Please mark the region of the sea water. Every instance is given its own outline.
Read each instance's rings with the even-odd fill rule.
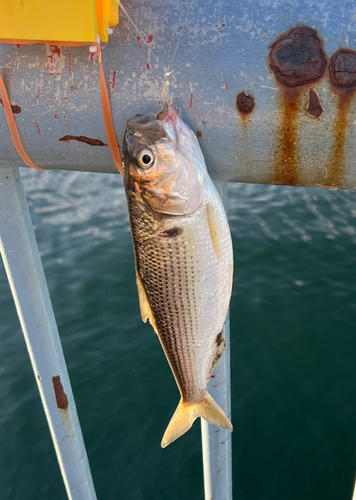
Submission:
[[[233,491],[235,500],[349,500],[352,496],[356,459],[356,192],[233,184],[229,186],[229,217],[234,247],[235,274],[231,310],[232,419],[233,425]],[[157,338],[150,326],[142,323],[139,313],[131,238],[125,196],[120,176],[70,172],[38,172],[22,169],[22,176],[68,367],[97,493],[99,500],[203,500],[203,489],[200,426],[198,420],[188,433],[163,451],[160,447],[161,438],[179,400],[179,394]],[[0,262],[0,500],[65,500],[66,495],[31,366],[3,266]]]

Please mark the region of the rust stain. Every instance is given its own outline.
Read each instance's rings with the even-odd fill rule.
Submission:
[[[61,75],[62,71],[60,63],[61,54],[62,52],[60,47],[52,45],[50,45],[50,47],[51,53],[46,56],[48,60],[48,62],[42,67],[50,69],[49,70],[48,75],[54,76],[55,75]]]
[[[320,102],[319,97],[317,93],[314,89],[309,89],[308,96],[309,96],[309,100],[307,108],[307,113],[315,118],[319,119],[323,112],[323,109]]]
[[[57,54],[59,58],[60,56],[61,58],[61,48],[55,45],[54,44],[52,51],[53,54]]]
[[[356,88],[356,52],[349,49],[340,49],[331,57],[329,67],[329,76],[332,93],[336,94],[337,104],[337,110],[333,125],[334,144],[331,150],[331,155],[328,163],[326,176],[323,184],[332,189],[337,189],[342,184],[346,171],[346,159],[345,148],[347,137],[347,129],[349,125],[350,108]]]
[[[303,85],[309,84],[318,80],[322,77],[325,71],[327,63],[322,44],[316,31],[306,26],[300,26],[289,31],[274,42],[270,48],[269,61],[270,68],[273,72],[278,82],[284,86],[291,88]]]
[[[302,161],[297,152],[298,138],[298,120],[302,113],[302,106],[301,99],[303,90],[313,82],[319,81],[323,77],[327,63],[322,43],[316,31],[306,26],[300,26],[285,33],[270,46],[269,65],[282,91],[281,95],[280,112],[280,124],[277,133],[274,155],[275,162],[272,183],[282,185],[298,185],[298,167]],[[317,93],[311,88],[309,94],[309,102],[307,112],[318,119],[323,111]]]
[[[73,54],[69,53],[69,59],[68,57],[69,67],[69,73],[72,74],[72,55]]]
[[[333,55],[330,61],[329,68],[329,77],[332,84],[337,90],[348,92],[356,90],[356,52],[348,49],[341,49]]]
[[[16,104],[12,105],[11,103],[11,107],[13,114],[20,114],[22,110],[20,106]],[[0,103],[4,108],[3,104],[3,101],[0,97]]]
[[[337,189],[342,182],[346,171],[346,166],[345,147],[349,114],[350,106],[352,98],[352,94],[348,93],[340,93],[337,97],[337,112],[333,124],[333,128],[334,144],[331,151],[330,161],[328,161],[326,177],[324,183],[327,187]]]
[[[150,68],[150,64],[149,65],[147,62],[146,67],[149,71],[151,67]]]
[[[64,142],[75,141],[82,142],[92,146],[107,146],[109,145],[100,140],[96,139],[89,138],[84,136],[79,136],[67,135],[59,139],[60,142]]]
[[[236,106],[238,110],[242,115],[246,115],[252,112],[255,106],[255,102],[253,96],[249,95],[244,92],[240,92],[237,96],[236,101]]]
[[[150,35],[148,35],[147,42],[147,43],[151,43],[153,41],[154,37],[152,34]]]
[[[69,405],[67,395],[65,394],[63,386],[60,379],[60,375],[52,377],[52,380],[56,399],[57,405],[58,408],[66,411]]]
[[[136,39],[138,44],[141,49],[142,47],[140,41],[141,40],[139,36],[136,36]]]
[[[275,151],[275,164],[273,176],[273,183],[280,185],[291,185],[293,186],[298,184],[298,157],[296,149],[298,138],[297,127],[298,129],[298,116],[300,105],[301,90],[297,89],[285,89],[282,95],[280,127],[277,135]]]
[[[197,130],[196,134],[198,138],[201,138],[202,136],[202,131],[198,130]]]
[[[36,120],[34,120],[35,124],[39,134],[41,135],[40,127],[39,126]]]
[[[189,107],[192,108],[193,104],[193,101],[194,95],[192,92],[190,98],[190,103]]]

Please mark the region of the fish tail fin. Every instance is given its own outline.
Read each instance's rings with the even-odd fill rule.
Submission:
[[[211,396],[209,393],[206,393],[204,400],[199,404],[200,416],[210,423],[214,425],[222,428],[232,432],[233,428],[231,423],[224,412]]]
[[[166,430],[161,443],[161,447],[164,448],[177,439],[190,429],[195,420],[199,417],[202,417],[210,423],[232,432],[232,425],[225,414],[210,395],[210,394],[206,392],[202,401],[193,404],[185,402],[181,399],[179,404]]]

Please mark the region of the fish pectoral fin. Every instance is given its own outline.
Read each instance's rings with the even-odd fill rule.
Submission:
[[[221,227],[217,218],[213,206],[207,203],[206,209],[209,228],[215,252],[219,260],[221,257]]]
[[[193,404],[185,402],[181,399],[179,404],[166,430],[161,443],[161,447],[164,448],[180,437],[191,428],[195,420],[200,416],[210,423],[217,426],[232,432],[232,425],[225,414],[210,395],[207,391],[202,401]]]
[[[154,330],[157,335],[158,331],[151,307],[148,300],[146,292],[139,274],[136,269],[136,280],[138,292],[139,302],[142,321],[146,323],[148,319]]]

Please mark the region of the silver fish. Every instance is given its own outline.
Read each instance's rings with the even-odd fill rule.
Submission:
[[[219,196],[207,172],[203,155],[195,135],[181,119],[172,106],[166,104],[160,114],[137,115],[128,121],[124,141],[125,168],[124,179],[132,232],[136,267],[136,277],[142,321],[149,320],[159,339],[180,391],[181,399],[162,439],[161,446],[165,447],[189,430],[196,418],[201,417],[214,424],[232,432],[232,424],[207,391],[207,384],[213,369],[225,349],[225,343],[222,333],[231,295],[233,267],[232,242],[226,215]]]

